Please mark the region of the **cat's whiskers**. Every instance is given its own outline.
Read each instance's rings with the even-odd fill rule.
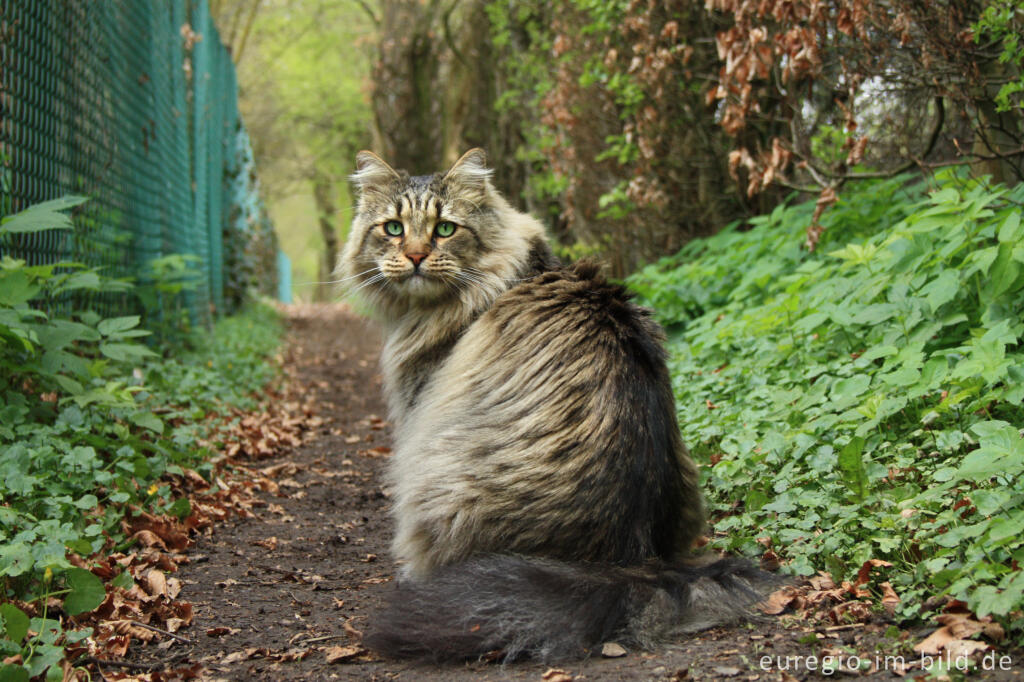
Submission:
[[[360,277],[380,269],[376,265],[362,272],[335,280],[331,280],[319,282],[307,282],[298,284],[297,286],[314,285],[341,284]]]
[[[363,282],[358,286],[352,289],[347,293],[354,294],[370,287],[378,283],[383,281],[385,286],[387,285],[388,276],[384,272],[380,272]],[[374,289],[370,289],[371,293]]]

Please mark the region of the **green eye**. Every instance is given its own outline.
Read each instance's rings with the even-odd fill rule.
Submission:
[[[390,236],[401,236],[404,231],[403,223],[393,220],[385,223],[384,228],[385,233]]]
[[[435,234],[440,237],[449,237],[456,231],[456,225],[452,222],[448,221],[438,222],[435,228]]]

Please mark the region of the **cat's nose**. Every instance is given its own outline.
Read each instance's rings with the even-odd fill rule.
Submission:
[[[411,260],[415,267],[419,267],[420,263],[429,255],[425,253],[407,253],[406,256],[409,260]]]

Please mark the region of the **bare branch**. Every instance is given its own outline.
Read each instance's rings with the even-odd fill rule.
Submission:
[[[364,11],[375,27],[380,27],[381,20],[374,12],[372,8],[363,0],[352,0],[356,5]]]

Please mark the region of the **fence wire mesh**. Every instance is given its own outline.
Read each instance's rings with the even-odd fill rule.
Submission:
[[[68,194],[87,195],[91,200],[74,210],[74,230],[15,236],[7,245],[8,255],[36,264],[71,261],[102,267],[107,274],[144,281],[154,259],[173,254],[197,255],[201,276],[186,302],[195,321],[207,320],[215,311],[230,311],[253,286],[268,295],[278,295],[277,243],[272,224],[261,201],[249,137],[238,113],[236,73],[227,49],[222,45],[205,0],[168,0],[83,2],[79,0],[0,0],[0,216],[13,214],[33,204]],[[132,298],[107,296],[87,302],[104,313],[124,312],[138,305]]]

